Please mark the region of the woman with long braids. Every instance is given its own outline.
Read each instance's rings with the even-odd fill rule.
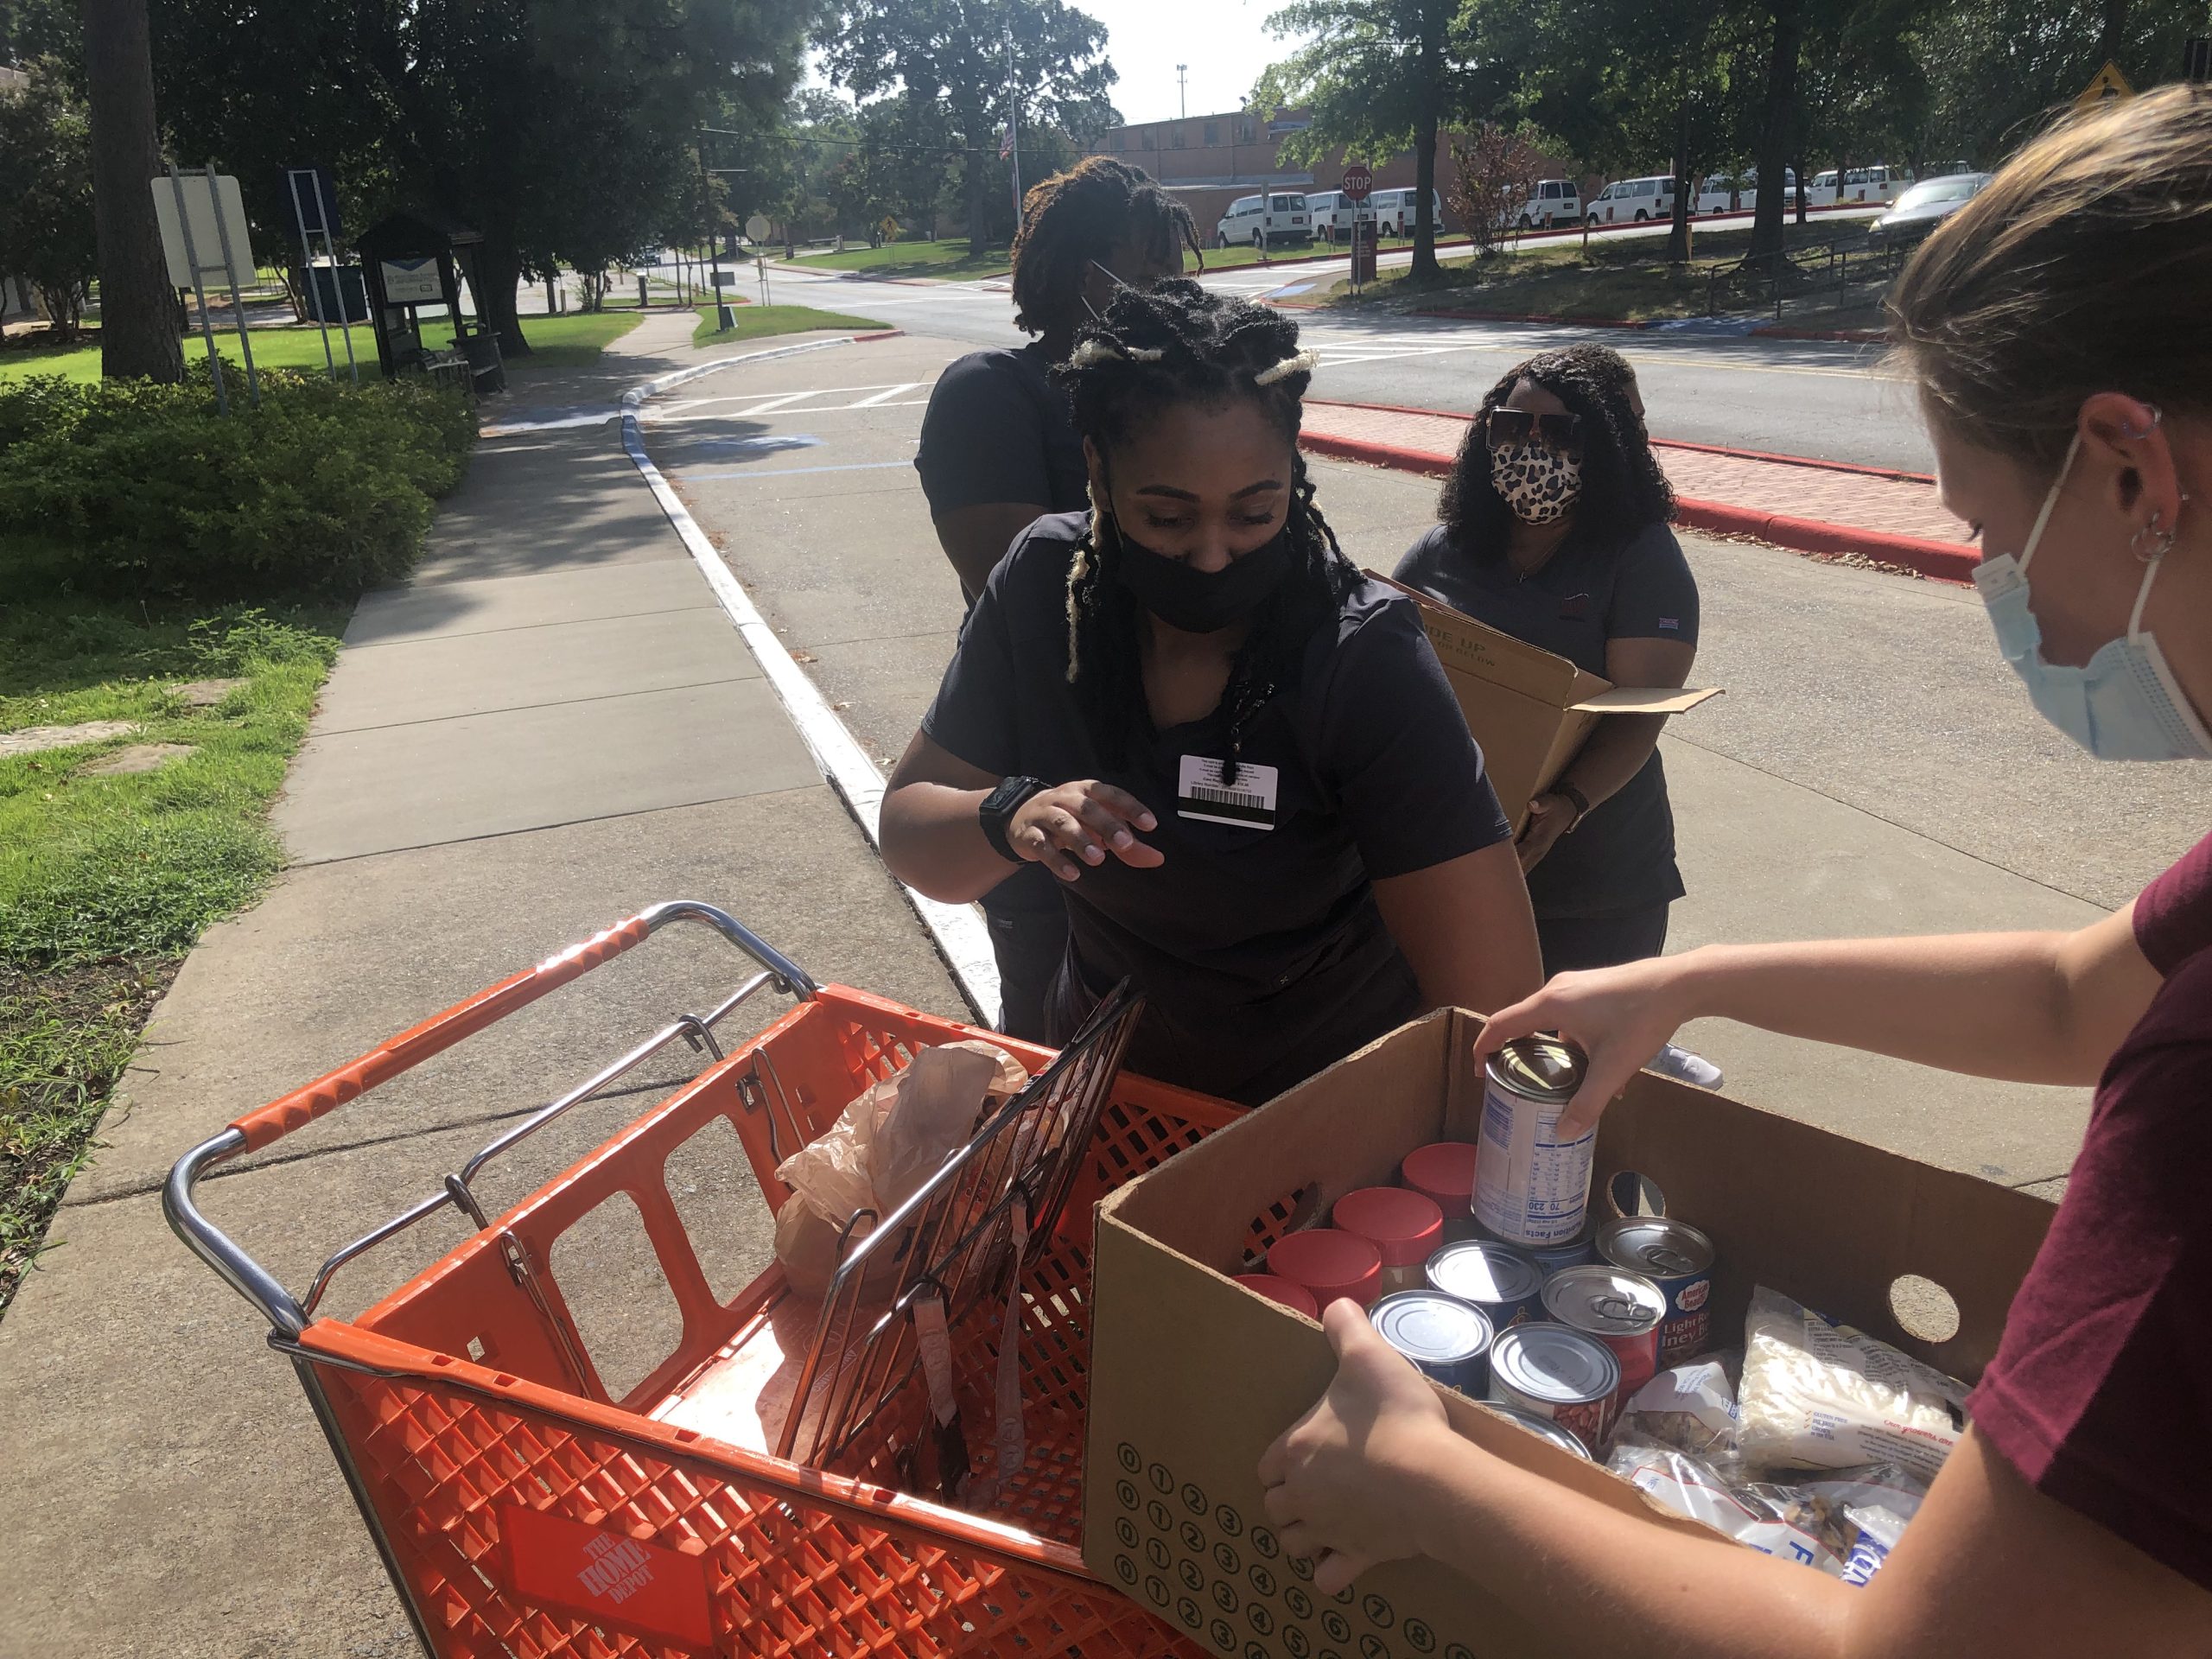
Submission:
[[[1173,280],[1116,294],[1061,368],[1089,473],[1092,511],[1039,518],[993,573],[972,613],[936,701],[893,774],[882,809],[882,848],[894,874],[940,900],[972,901],[1033,862],[1063,882],[1072,938],[1048,1010],[1051,1038],[1064,1039],[1096,998],[1126,975],[1149,999],[1128,1062],[1135,1070],[1234,1099],[1259,1102],[1426,1008],[1453,1003],[1484,1011],[1526,994],[1539,982],[1535,931],[1507,828],[1477,750],[1409,601],[1360,576],[1323,520],[1295,443],[1313,359],[1281,315]]]
[[[1198,251],[1191,213],[1140,168],[1113,157],[1094,156],[1029,190],[1012,253],[1015,322],[1035,339],[1020,348],[973,352],[947,365],[931,391],[915,461],[938,541],[970,604],[1020,533],[1042,514],[1081,510],[1087,503],[1087,474],[1065,392],[1051,385],[1049,371],[1066,358],[1078,327],[1122,285],[1143,286],[1180,271],[1184,250]],[[1065,950],[1067,933],[1064,903],[1051,876],[1040,868],[1000,885],[983,901],[1001,987],[1001,1030],[1034,1041],[1044,1037],[1044,999]]]

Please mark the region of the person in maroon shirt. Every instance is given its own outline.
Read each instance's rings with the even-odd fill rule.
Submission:
[[[1589,1075],[1561,1133],[1592,1122],[1649,1055],[1688,1019],[1714,1015],[1981,1076],[2096,1087],[2092,1116],[2066,1194],[1968,1407],[1971,1424],[1884,1569],[1863,1589],[1733,1544],[1656,1529],[1492,1457],[1450,1431],[1431,1388],[1345,1303],[1327,1311],[1340,1369],[1327,1395],[1272,1446],[1261,1467],[1269,1519],[1329,1593],[1381,1560],[1425,1554],[1468,1575],[1568,1652],[1746,1656],[2118,1656],[2212,1654],[2212,836],[2117,914],[2078,931],[1712,948],[1558,979],[1489,1022],[1476,1058],[1522,1034],[1556,1029],[1589,1051]],[[1891,299],[1898,359],[1921,388],[1947,505],[1977,527],[1985,553],[1977,579],[2004,652],[2042,714],[2102,759],[2212,760],[2212,86],[2177,85],[2071,122],[2034,141],[1916,254]]]

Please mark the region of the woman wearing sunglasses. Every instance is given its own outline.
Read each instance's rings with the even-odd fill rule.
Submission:
[[[1236,1100],[1261,1102],[1429,1007],[1495,1007],[1533,990],[1540,980],[1535,931],[1507,823],[1411,601],[1362,576],[1336,544],[1297,449],[1301,398],[1313,364],[1289,317],[1175,279],[1116,294],[1054,378],[1068,392],[1088,471],[1092,511],[1039,518],[988,577],[932,707],[892,777],[881,811],[882,854],[895,874],[941,901],[968,902],[1038,866],[1061,882],[1072,936],[1047,1008],[1048,1040],[1065,1041],[1098,996],[1128,976],[1148,1000],[1126,1061],[1134,1070]]]
[[[1645,438],[1630,365],[1606,347],[1586,346],[1538,354],[1509,373],[1489,392],[1464,442],[1440,499],[1440,522],[1402,559],[1396,580],[1503,632],[1559,655],[1618,684],[1664,688],[1685,683],[1696,652],[1697,588],[1669,524],[1674,498]],[[1664,715],[1613,715],[1602,720],[1549,791],[1533,800],[1519,841],[1548,976],[1656,955],[1665,942],[1669,904],[1682,894],[1663,767],[1656,746]]]

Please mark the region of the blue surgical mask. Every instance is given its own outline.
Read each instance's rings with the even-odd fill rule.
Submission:
[[[2082,668],[2054,665],[2042,657],[2040,627],[2031,609],[2027,572],[2081,442],[2077,431],[2018,559],[2008,554],[1983,558],[1974,575],[2004,656],[2025,685],[2034,706],[2045,719],[2098,759],[2119,760],[2212,760],[2212,737],[2179,687],[2153,637],[2141,629],[2141,618],[2164,550],[2149,556],[2125,636],[2103,644]]]

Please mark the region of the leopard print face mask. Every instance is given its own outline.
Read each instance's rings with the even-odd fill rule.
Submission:
[[[1539,524],[1552,523],[1574,509],[1581,486],[1581,458],[1563,454],[1542,443],[1531,442],[1491,452],[1490,462],[1492,484],[1514,515],[1526,524]]]

